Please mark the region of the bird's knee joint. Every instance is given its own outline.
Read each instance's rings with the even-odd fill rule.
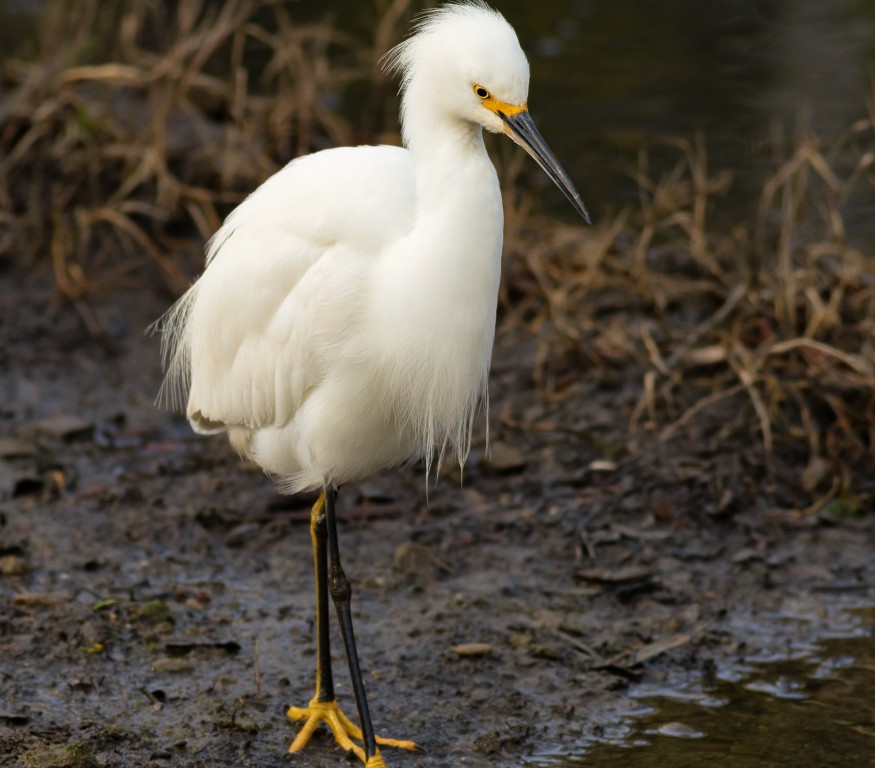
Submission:
[[[329,591],[334,602],[350,602],[352,593],[352,587],[351,583],[342,571],[338,571],[329,568],[328,581]]]
[[[310,526],[311,534],[319,536],[324,538],[327,530],[326,520],[326,516],[324,512],[319,512],[311,515]]]

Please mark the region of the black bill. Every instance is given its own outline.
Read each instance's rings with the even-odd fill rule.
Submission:
[[[574,185],[539,132],[528,112],[523,109],[510,117],[500,110],[496,113],[508,127],[508,135],[532,156],[549,177],[561,190],[577,211],[587,223],[591,225],[591,219],[588,211]]]

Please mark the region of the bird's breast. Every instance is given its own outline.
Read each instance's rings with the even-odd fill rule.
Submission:
[[[471,421],[485,391],[494,334],[502,239],[502,221],[500,205],[481,215],[470,216],[471,210],[460,209],[450,223],[437,219],[423,221],[382,258],[373,273],[372,300],[366,313],[369,345],[379,351],[375,374],[382,392],[381,407],[404,430],[412,432],[422,451],[427,454],[433,444],[447,442],[460,453],[466,450]]]

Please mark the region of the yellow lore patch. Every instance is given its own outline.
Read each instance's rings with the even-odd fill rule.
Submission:
[[[527,104],[515,105],[503,102],[490,95],[482,101],[482,105],[494,113],[502,112],[506,117],[512,117],[520,113],[528,111]]]

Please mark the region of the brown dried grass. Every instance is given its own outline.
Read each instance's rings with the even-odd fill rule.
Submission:
[[[38,52],[28,60],[6,60],[0,75],[0,209],[5,210],[0,257],[50,259],[58,289],[88,317],[87,298],[95,292],[128,283],[146,263],[154,265],[174,292],[185,286],[185,276],[171,253],[201,251],[199,242],[217,228],[228,208],[277,168],[283,158],[351,140],[348,126],[322,99],[368,74],[360,43],[325,24],[301,25],[292,22],[287,4],[272,0],[229,0],[222,5],[186,0],[169,16],[164,4],[143,0],[109,4],[94,0],[72,3],[56,0],[41,17]],[[243,62],[249,56],[261,62],[256,73]]]
[[[851,511],[872,506],[871,476],[875,443],[875,259],[854,247],[846,236],[843,211],[860,185],[872,183],[875,119],[867,117],[829,148],[807,133],[794,138],[783,156],[776,143],[775,171],[762,190],[756,215],[716,226],[709,221],[731,184],[730,173],[709,171],[704,139],[672,141],[679,158],[673,170],[653,180],[644,155],[637,173],[641,205],[622,211],[590,232],[579,226],[554,225],[523,219],[512,222],[510,286],[518,292],[508,298],[510,323],[527,321],[540,338],[544,353],[536,376],[550,388],[551,375],[575,361],[586,366],[635,365],[641,372],[640,396],[629,420],[629,451],[665,450],[664,444],[683,436],[693,423],[711,422],[711,430],[727,437],[757,435],[762,462],[770,475],[781,474],[809,499],[805,513],[834,502]]]

